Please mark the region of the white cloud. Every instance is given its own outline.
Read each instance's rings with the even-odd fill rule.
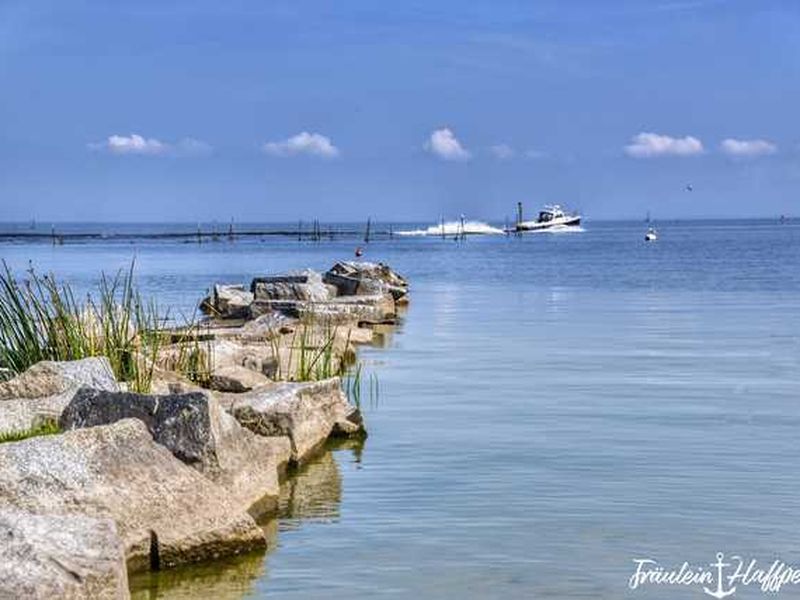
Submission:
[[[129,135],[111,135],[105,141],[88,144],[89,148],[96,151],[106,152],[116,155],[178,156],[183,157],[206,156],[212,153],[212,147],[205,142],[191,138],[185,138],[174,144],[166,143],[154,138],[146,138],[140,135],[133,133]]]
[[[630,144],[624,147],[626,155],[636,158],[648,158],[664,156],[692,156],[702,154],[704,150],[702,143],[699,139],[689,136],[678,138],[646,132],[642,132],[633,137]]]
[[[720,145],[721,151],[731,157],[744,158],[752,158],[760,156],[775,154],[777,151],[777,146],[769,141],[760,139],[748,140],[740,140],[729,138],[722,141]]]
[[[513,148],[507,144],[502,143],[494,145],[489,148],[490,152],[499,160],[507,160],[513,158],[516,154]]]
[[[108,137],[105,141],[97,143],[89,144],[91,148],[97,150],[104,150],[114,154],[124,155],[128,154],[151,155],[157,155],[166,153],[168,146],[162,142],[154,138],[146,138],[137,134],[132,134],[128,136],[115,134]]]
[[[470,152],[465,149],[449,128],[441,128],[432,132],[428,141],[425,143],[424,148],[438,157],[444,160],[453,161],[467,161],[471,156]]]
[[[325,158],[334,158],[340,155],[339,149],[333,145],[329,138],[321,134],[304,131],[283,141],[265,143],[262,148],[265,153],[273,156],[286,157],[304,154],[314,156]]]

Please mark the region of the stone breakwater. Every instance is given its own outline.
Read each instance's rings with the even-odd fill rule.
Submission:
[[[266,548],[267,538],[255,520],[276,510],[281,481],[318,451],[329,437],[365,436],[362,414],[347,399],[337,375],[355,358],[354,345],[373,342],[383,329],[394,325],[399,307],[408,301],[406,281],[387,266],[369,263],[338,263],[326,273],[304,271],[254,278],[249,288],[238,284],[217,284],[201,306],[208,317],[199,329],[163,333],[171,341],[160,348],[150,394],[132,393],[116,380],[105,357],[66,362],[41,362],[0,386],[0,434],[26,430],[57,422],[59,433],[0,444],[0,533],[6,541],[0,549],[0,598],[128,598],[128,573],[154,570]],[[188,344],[206,368],[202,378],[189,376],[180,366]]]

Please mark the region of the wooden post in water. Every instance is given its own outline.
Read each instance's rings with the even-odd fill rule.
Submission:
[[[232,216],[231,219],[229,226],[228,235],[228,240],[232,242],[233,240],[234,242],[234,221]]]
[[[298,241],[302,241],[302,220],[299,220],[298,223]]]
[[[198,223],[197,226],[197,234],[196,232],[197,239],[197,243],[200,244],[202,243],[202,236],[200,223]]]
[[[369,244],[370,238],[371,222],[371,218],[368,218],[365,231],[364,242]]]
[[[57,239],[54,225],[52,225],[51,228],[51,230],[52,244],[55,245],[57,244]]]

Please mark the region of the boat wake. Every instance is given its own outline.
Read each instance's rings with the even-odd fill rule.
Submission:
[[[470,235],[496,235],[505,233],[502,229],[494,227],[486,223],[478,221],[465,221],[463,224],[459,221],[450,221],[423,229],[409,230],[396,232],[397,235],[408,236],[454,236],[463,234]]]

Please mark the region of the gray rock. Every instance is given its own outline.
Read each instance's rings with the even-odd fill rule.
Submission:
[[[77,515],[39,515],[7,508],[0,508],[0,539],[4,540],[0,548],[0,598],[93,600],[98,599],[117,600],[129,598],[127,574],[122,542],[118,535],[114,522],[107,519],[98,519]]]
[[[408,291],[408,284],[406,280],[386,265],[381,263],[359,262],[338,262],[325,274],[324,281],[337,287],[339,295],[348,295],[390,293],[395,300],[405,296]]]
[[[166,448],[154,442],[143,423],[136,419],[127,419],[111,425],[95,427],[0,445],[0,505],[40,514],[80,515],[113,520],[123,541],[128,568],[133,571],[156,567],[166,567],[264,548],[266,543],[264,535],[251,516],[238,509],[221,487],[175,458]]]
[[[241,425],[262,436],[288,436],[291,441],[292,460],[297,463],[307,460],[333,434],[354,435],[363,432],[363,424],[358,413],[348,402],[343,392],[338,377],[322,381],[303,383],[282,383],[270,388],[245,393],[232,401],[229,411]]]
[[[249,317],[249,308],[253,301],[254,297],[252,293],[246,290],[243,285],[235,285],[215,284],[213,290],[212,294],[201,303],[201,310],[205,313],[212,316],[220,318],[245,318]]]
[[[76,391],[80,386],[86,386],[98,389],[117,390],[118,386],[109,362],[105,357],[95,357],[78,360],[58,362],[52,361],[44,361],[37,363],[18,376],[8,381],[0,383],[0,401],[25,398],[32,399],[63,394]]]
[[[167,395],[146,395],[131,393],[113,393],[82,388],[62,413],[59,425],[64,430],[110,424],[128,418],[136,418],[144,423],[156,442],[164,446],[177,458],[205,475],[228,490],[230,498],[239,509],[261,513],[272,509],[277,499],[279,475],[290,458],[290,444],[287,438],[266,439],[256,435],[239,425],[208,392]]]
[[[282,275],[254,278],[251,284],[251,291],[254,295],[255,300],[264,303],[286,301],[325,302],[330,300],[333,295],[332,289],[324,284],[320,273],[310,270],[306,270]]]
[[[117,391],[119,386],[115,379],[108,360],[104,356],[73,361],[58,362],[46,361],[38,363],[16,377],[6,382],[0,383],[0,433],[28,430],[48,421],[57,421],[65,407],[80,387],[85,385],[104,390]]]
[[[260,373],[269,378],[275,375],[279,365],[272,351],[271,345],[263,340],[258,340],[252,343],[245,339],[216,339],[211,344],[211,354],[213,358],[213,364],[215,369],[232,366],[243,367]]]
[[[300,319],[309,318],[325,319],[331,324],[366,322],[379,323],[396,316],[396,305],[391,295],[387,294],[345,296],[337,296],[332,301],[318,303],[295,300],[272,301],[265,303],[256,300],[250,309],[256,314],[263,310],[268,311],[279,311],[292,317]]]
[[[209,388],[216,391],[239,393],[249,391],[258,387],[270,384],[271,380],[263,374],[245,367],[236,365],[231,365],[216,369],[212,372]]]

